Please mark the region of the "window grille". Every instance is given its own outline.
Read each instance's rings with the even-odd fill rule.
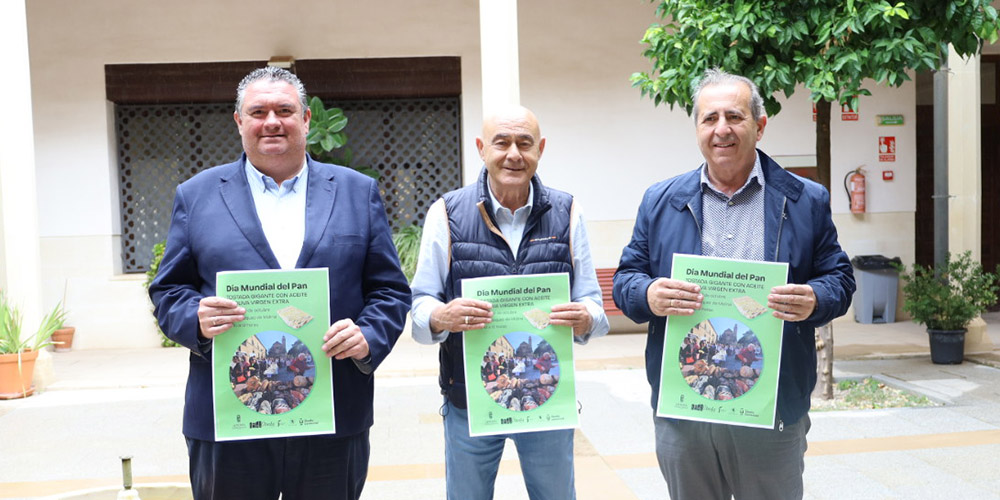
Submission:
[[[241,141],[232,116],[232,103],[151,105],[118,104],[115,110],[118,152],[123,272],[142,272],[147,269],[153,246],[166,238],[176,186],[206,168],[233,161],[242,151]],[[393,230],[412,223],[421,224],[430,204],[446,192],[461,186],[460,106],[458,97],[328,102],[343,109],[349,120],[345,132],[354,155],[353,166],[368,166],[380,172],[379,186]]]

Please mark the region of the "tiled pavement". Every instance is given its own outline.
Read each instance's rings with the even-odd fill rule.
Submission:
[[[837,377],[877,376],[891,384],[917,390],[947,404],[931,408],[827,412],[813,412],[806,464],[806,499],[930,499],[943,498],[1000,499],[1000,368],[1000,350],[978,353],[961,365],[933,365],[928,358],[926,334],[919,326],[903,322],[884,325],[860,325],[845,317],[835,322]],[[24,400],[0,401],[0,499],[33,498],[99,487],[121,487],[120,455],[133,455],[136,484],[186,483],[186,451],[179,427],[188,354],[183,349],[147,349],[143,350],[88,350],[52,354],[54,379],[45,391]],[[649,389],[643,372],[643,334],[616,334],[576,348],[581,424],[575,442],[578,499],[652,500],[668,498],[654,457]],[[436,384],[437,348],[419,346],[406,335],[377,373],[376,424],[372,431],[371,468],[364,499],[435,499],[444,497],[443,441]],[[527,499],[512,446],[505,453],[496,488],[498,499]],[[991,321],[986,334],[1000,347],[1000,324]],[[168,490],[184,498],[183,486]]]

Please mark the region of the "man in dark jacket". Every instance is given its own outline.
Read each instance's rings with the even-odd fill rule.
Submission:
[[[609,331],[581,212],[569,194],[546,187],[535,173],[546,142],[534,114],[521,106],[493,114],[484,120],[482,136],[475,141],[485,166],[476,182],[446,195],[431,206],[426,217],[418,265],[413,282],[413,336],[420,343],[440,345],[440,386],[445,399],[442,411],[444,416],[447,496],[449,500],[492,500],[494,483],[506,438],[512,439],[517,448],[529,497],[533,500],[574,500],[573,429],[553,430],[504,435],[471,437],[469,431],[463,367],[463,332],[481,329],[492,320],[492,306],[488,302],[460,297],[461,279],[518,274],[569,272],[572,302],[551,307],[550,324],[573,327],[574,338],[579,344]]]
[[[830,211],[829,194],[822,186],[788,173],[755,146],[762,136],[767,121],[758,89],[749,79],[710,69],[695,89],[694,115],[699,146],[706,161],[703,167],[656,184],[647,190],[639,208],[632,239],[625,248],[614,281],[614,299],[620,309],[635,322],[649,322],[646,353],[647,377],[652,387],[654,410],[658,396],[666,318],[671,315],[691,315],[703,305],[699,286],[671,278],[671,264],[674,253],[789,263],[789,284],[772,288],[766,305],[784,322],[777,403],[778,422],[772,430],[654,417],[658,461],[673,500],[746,498],[753,499],[801,499],[810,395],[817,379],[814,328],[845,314],[856,286],[850,262],[838,243]]]

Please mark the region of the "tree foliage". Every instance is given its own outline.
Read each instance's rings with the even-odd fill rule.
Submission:
[[[993,43],[998,39],[998,12],[985,0],[909,0],[896,2],[865,0],[659,0],[656,14],[666,22],[651,24],[642,40],[648,47],[643,54],[653,62],[652,73],[634,73],[631,81],[657,104],[681,105],[690,115],[692,106],[691,84],[708,68],[716,67],[751,78],[760,87],[768,114],[775,115],[780,111],[780,104],[772,95],[780,91],[789,97],[800,82],[811,92],[812,100],[856,104],[856,95],[871,95],[863,86],[866,79],[896,87],[909,80],[908,70],[938,70],[947,55],[947,44],[951,44],[961,56],[979,53],[984,42]]]

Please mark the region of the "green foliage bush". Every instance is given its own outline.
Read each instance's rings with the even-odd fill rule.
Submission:
[[[327,109],[319,98],[314,96],[309,100],[309,107],[311,111],[310,129],[307,138],[307,150],[314,159],[321,162],[348,166],[377,180],[380,176],[377,170],[367,166],[353,166],[353,152],[347,145],[348,138],[344,131],[348,123],[348,119],[340,108],[331,108]],[[335,154],[334,150],[342,150]]]
[[[914,265],[912,272],[906,272],[905,267],[900,267],[901,277],[905,282],[903,286],[904,301],[903,308],[916,322],[925,325],[928,329],[941,330],[965,330],[967,323],[997,302],[998,274],[985,272],[981,264],[972,260],[970,251],[967,251],[954,260],[949,253],[944,269],[937,273],[930,267]]]
[[[418,225],[412,224],[404,227],[393,234],[393,241],[398,253],[402,269],[408,280],[412,282],[418,260],[422,233],[422,228]]]
[[[152,252],[152,258],[146,272],[146,280],[144,285],[147,290],[158,272],[159,266],[164,254],[165,246],[166,241],[162,241],[154,245]],[[172,340],[163,333],[159,326],[157,321],[154,316],[154,323],[161,338],[161,345],[164,347],[179,347],[180,345]]]

